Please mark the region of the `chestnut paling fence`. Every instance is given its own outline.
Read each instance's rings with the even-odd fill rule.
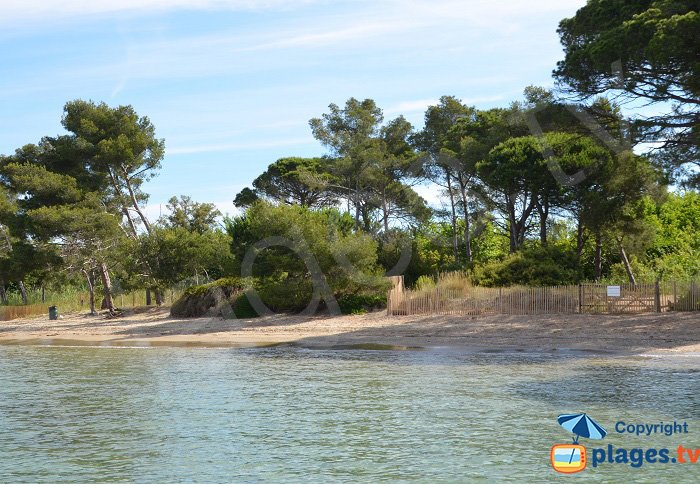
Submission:
[[[25,305],[15,304],[0,306],[0,321],[8,321],[20,318],[44,315],[48,315],[48,307],[54,305],[58,307],[59,313],[89,310],[89,293],[85,292],[72,293],[68,296],[64,295],[53,295],[49,292],[40,296],[38,292],[30,295],[30,304]],[[144,289],[130,292],[117,294],[113,297],[115,306],[122,309],[146,306],[146,295]],[[172,304],[182,293],[182,288],[175,288],[164,291],[164,304]],[[102,297],[98,290],[96,294],[96,307],[99,311]],[[155,305],[154,298],[151,303]],[[42,298],[45,302],[40,302]]]
[[[696,281],[667,281],[629,285],[612,286],[601,284],[588,284],[540,287],[524,287],[520,286],[497,288],[480,287],[465,285],[454,287],[440,284],[440,280],[432,287],[416,289],[405,289],[402,276],[393,276],[392,280],[393,286],[388,295],[387,310],[389,315],[435,314],[440,315],[478,315],[501,314],[511,315],[588,313],[597,314],[635,314],[651,312],[684,311],[700,311],[700,283]]]

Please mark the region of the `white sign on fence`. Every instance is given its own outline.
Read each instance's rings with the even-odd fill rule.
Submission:
[[[620,286],[607,286],[607,296],[610,297],[620,297],[621,295],[621,290]]]

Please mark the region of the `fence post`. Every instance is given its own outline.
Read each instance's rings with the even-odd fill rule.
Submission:
[[[677,297],[677,284],[675,279],[673,282],[673,309],[676,310],[677,310],[677,302],[678,304]]]
[[[582,284],[579,283],[578,288],[578,313],[581,314],[582,314],[582,293],[583,289]]]
[[[655,300],[656,312],[659,313],[661,312],[661,306],[660,287],[660,283],[658,279],[655,282]]]

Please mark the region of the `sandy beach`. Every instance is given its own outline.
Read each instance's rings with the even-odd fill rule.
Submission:
[[[0,322],[0,344],[57,344],[139,346],[157,345],[248,346],[291,344],[308,347],[326,347],[363,346],[368,348],[388,346],[408,348],[455,347],[485,351],[491,350],[608,353],[636,354],[653,352],[700,353],[700,313],[672,313],[637,315],[586,315],[492,316],[475,317],[453,316],[387,316],[383,311],[362,315],[332,317],[326,316],[305,317],[282,315],[251,319],[226,320],[219,318],[178,319],[170,317],[168,308],[146,308],[126,312],[118,318],[109,318],[105,315],[91,316],[85,313],[67,314],[57,321],[50,321],[45,316]]]

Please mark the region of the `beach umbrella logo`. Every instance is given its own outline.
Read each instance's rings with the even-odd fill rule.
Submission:
[[[587,461],[585,447],[579,444],[579,438],[598,439],[602,439],[607,435],[607,431],[585,413],[567,414],[560,415],[557,419],[558,423],[565,429],[573,433],[573,444],[561,444],[555,445],[551,448],[550,457],[552,466],[556,471],[564,473],[574,473],[579,472],[585,469]]]

